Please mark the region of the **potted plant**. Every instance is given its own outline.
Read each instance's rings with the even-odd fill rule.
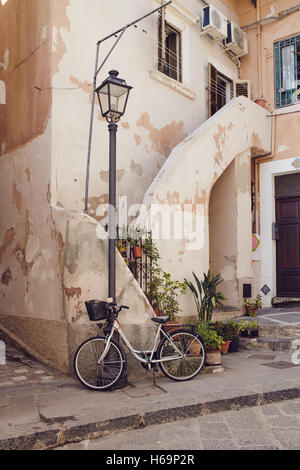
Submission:
[[[159,314],[169,316],[169,322],[163,325],[164,328],[168,330],[172,329],[175,325],[178,326],[178,315],[180,311],[179,302],[179,297],[186,293],[187,287],[186,283],[171,279],[171,274],[162,271],[160,277],[160,283],[156,292],[156,297],[155,299],[158,306]]]
[[[248,337],[254,338],[252,337],[258,337],[259,335],[259,326],[256,320],[253,320],[249,323],[248,328]]]
[[[230,353],[233,352],[238,352],[239,350],[239,337],[240,327],[239,323],[234,320],[229,320],[227,323],[227,325],[231,333],[231,341],[228,352]]]
[[[260,98],[255,99],[255,103],[264,108],[266,107],[267,100],[263,97],[258,97]]]
[[[199,321],[207,323],[211,322],[213,309],[216,305],[223,306],[222,301],[226,299],[226,298],[221,292],[217,292],[217,287],[222,281],[218,273],[215,277],[209,270],[207,274],[204,273],[204,277],[203,281],[200,281],[193,271],[193,275],[195,280],[195,285],[191,282],[185,280],[189,288],[193,295],[198,315]]]
[[[205,347],[206,355],[206,365],[219,365],[221,362],[221,346],[223,342],[223,339],[212,326],[213,325],[200,321],[196,325],[196,331],[202,339]]]
[[[256,298],[254,300],[250,299],[245,299],[245,306],[246,314],[251,317],[253,317],[257,316],[258,312],[258,309],[261,308],[262,304],[262,298],[260,294],[258,294]]]
[[[240,335],[243,337],[247,337],[248,335],[248,331],[249,321],[243,320],[240,323]]]
[[[227,354],[231,343],[232,337],[232,332],[230,327],[227,323],[223,323],[222,321],[218,321],[212,324],[213,327],[219,335],[223,337],[223,342],[221,345],[221,353],[223,354]]]

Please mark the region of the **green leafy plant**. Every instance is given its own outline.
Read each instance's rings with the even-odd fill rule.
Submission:
[[[247,330],[249,326],[249,323],[251,322],[244,320],[243,319],[240,323],[240,331],[243,332]]]
[[[196,325],[196,330],[202,339],[204,344],[207,348],[214,349],[221,349],[221,344],[223,344],[224,340],[222,336],[217,333],[217,332],[212,325],[202,321],[198,321]]]
[[[193,295],[198,315],[199,321],[207,323],[211,322],[213,309],[217,306],[223,306],[222,301],[226,299],[226,298],[221,292],[217,292],[217,287],[222,281],[219,273],[215,277],[209,270],[207,274],[203,274],[204,278],[201,282],[194,272],[192,273],[194,277],[195,281],[195,286],[193,283],[186,280],[188,286]]]
[[[230,323],[228,322],[224,323],[221,321],[216,321],[218,322],[210,323],[220,336],[222,336],[225,341],[231,341],[234,335],[234,330]]]
[[[148,297],[151,304],[159,309],[159,314],[169,316],[171,322],[175,322],[180,311],[179,302],[179,297],[187,292],[187,285],[186,281],[182,282],[172,279],[171,274],[163,271],[159,264],[160,255],[156,246],[152,239],[146,238],[143,242],[143,250],[147,257],[151,259],[151,264],[149,268],[151,274],[150,279],[147,284]]]
[[[257,321],[253,320],[250,322],[249,322],[248,326],[248,330],[251,329],[258,329],[259,326]]]
[[[261,308],[262,304],[262,298],[260,294],[258,294],[256,298],[254,300],[250,299],[245,299],[245,305],[251,307]]]
[[[160,313],[169,316],[171,322],[175,322],[180,311],[179,304],[179,299],[180,295],[185,294],[187,290],[187,286],[185,282],[181,282],[172,279],[170,273],[162,272],[160,278],[161,282],[156,292],[156,302]]]
[[[226,324],[228,329],[230,333],[232,338],[238,335],[240,330],[240,324],[234,320],[228,320]]]

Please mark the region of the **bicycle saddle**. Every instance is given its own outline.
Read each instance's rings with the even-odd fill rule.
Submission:
[[[161,316],[159,317],[155,317],[151,319],[152,321],[157,323],[160,324],[166,323],[169,319],[169,316]]]

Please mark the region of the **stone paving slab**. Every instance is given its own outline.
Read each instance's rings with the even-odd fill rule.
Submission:
[[[202,375],[188,382],[174,382],[165,377],[158,377],[157,386],[153,386],[151,373],[142,380],[130,381],[126,388],[105,392],[93,392],[82,387],[76,380],[62,375],[10,349],[6,366],[0,368],[0,449],[33,449],[50,448],[70,442],[93,438],[111,433],[195,416],[215,413],[225,410],[236,409],[293,398],[300,396],[300,368],[296,367],[280,370],[267,367],[268,359],[257,357],[249,352],[232,353],[221,358],[226,373]],[[276,353],[271,356],[269,362],[280,361],[292,361],[287,353]],[[16,377],[25,377],[19,381],[12,381]]]

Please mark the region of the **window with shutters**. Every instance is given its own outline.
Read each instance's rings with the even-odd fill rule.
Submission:
[[[300,35],[298,35],[287,39],[279,41],[274,44],[274,60],[275,82],[275,106],[278,108],[298,103],[300,102]]]
[[[159,17],[159,25],[158,32],[159,36],[158,41],[158,70],[163,73],[169,77],[174,79],[182,83],[182,41],[181,32],[174,27],[167,23],[161,14]]]
[[[208,92],[209,117],[213,115],[218,111],[233,98],[234,94],[233,85],[233,81],[221,73],[211,64],[209,64],[208,90]]]

